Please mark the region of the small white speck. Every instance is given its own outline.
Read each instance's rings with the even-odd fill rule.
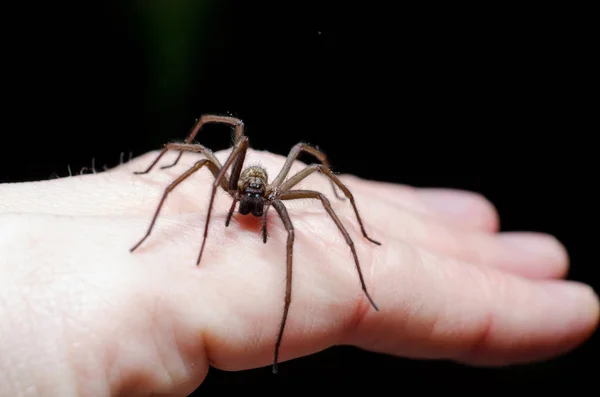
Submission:
[[[320,31],[317,32],[320,36],[322,32]]]

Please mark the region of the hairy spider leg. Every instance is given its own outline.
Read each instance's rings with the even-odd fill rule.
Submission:
[[[289,172],[294,162],[302,152],[309,153],[319,160],[323,165],[329,169],[331,168],[328,159],[324,152],[316,148],[305,143],[298,143],[293,147],[288,155],[284,164],[278,175],[275,178],[270,185],[271,188],[275,188],[280,186]],[[333,180],[330,180],[335,197],[344,201],[345,197],[339,194]]]
[[[206,165],[210,170],[214,176],[217,176],[220,170],[219,165],[215,164],[209,159],[202,159],[194,164],[194,165],[183,174],[170,184],[165,190],[157,208],[154,214],[153,218],[147,231],[143,238],[130,249],[130,252],[132,252],[140,246],[150,235],[154,226],[161,209],[168,195],[172,192],[174,188],[186,179]]]
[[[203,115],[194,126],[185,141],[186,144],[191,144],[198,133],[205,124],[213,123],[228,124],[235,128],[235,139],[234,144],[238,142],[240,138],[244,135],[244,125],[242,120],[234,117],[215,115]],[[163,166],[162,165],[161,169],[171,168],[177,164],[183,155],[183,151],[179,152],[178,156],[172,164]]]
[[[286,267],[286,285],[284,303],[283,313],[275,346],[273,367],[272,370],[275,375],[278,371],[278,364],[279,352],[284,330],[287,320],[289,309],[291,302],[292,280],[292,268],[294,235],[294,229],[287,210],[281,201],[275,199],[271,203],[278,213],[288,233],[286,249],[287,254]]]

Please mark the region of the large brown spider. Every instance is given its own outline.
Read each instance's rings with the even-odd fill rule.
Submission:
[[[291,301],[292,267],[294,236],[294,229],[286,208],[281,201],[307,198],[319,199],[345,239],[352,253],[363,291],[375,310],[379,310],[367,291],[353,241],[332,208],[328,199],[320,192],[309,190],[293,190],[292,188],[316,170],[330,178],[336,197],[343,199],[335,190],[335,186],[339,187],[350,201],[364,237],[374,244],[382,245],[367,235],[351,192],[331,171],[325,154],[318,149],[303,143],[296,144],[290,152],[281,170],[274,180],[269,184],[266,170],[259,166],[252,166],[242,169],[249,143],[248,137],[244,135],[244,125],[242,121],[232,117],[213,115],[204,115],[198,121],[183,144],[172,143],[167,144],[147,169],[135,174],[144,174],[149,172],[168,150],[180,150],[179,155],[172,164],[160,168],[164,169],[172,167],[178,163],[184,151],[202,153],[206,158],[198,161],[166,188],[152,219],[151,223],[145,235],[130,251],[132,252],[142,244],[150,234],[166,197],[177,185],[206,165],[215,177],[207,214],[203,240],[197,262],[199,264],[204,250],[214,199],[219,186],[232,197],[233,201],[226,220],[227,227],[239,201],[239,213],[243,215],[250,214],[256,217],[262,217],[262,228],[263,242],[267,243],[267,212],[272,205],[278,213],[288,233],[287,244],[287,273],[284,309],[274,353],[273,373],[277,373],[279,350]],[[225,123],[235,127],[235,141],[231,152],[223,166],[209,148],[192,142],[202,126],[208,123]],[[286,180],[292,165],[301,152],[306,152],[320,160],[322,164],[311,164]],[[229,180],[225,173],[232,166]]]

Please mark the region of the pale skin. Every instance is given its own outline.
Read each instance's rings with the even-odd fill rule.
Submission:
[[[176,167],[135,176],[132,172],[145,169],[158,153],[153,152],[106,172],[41,182],[0,185],[0,395],[122,396],[187,396],[203,382],[210,365],[225,370],[239,370],[272,365],[273,347],[280,320],[285,282],[286,231],[274,210],[268,217],[269,240],[263,245],[259,219],[236,214],[228,229],[224,224],[231,200],[225,193],[217,196],[207,244],[200,267],[196,262],[213,175],[204,169],[180,185],[167,199],[150,238],[132,254],[128,249],[143,236],[165,187],[201,157],[187,152]],[[568,268],[568,256],[563,246],[551,236],[534,233],[498,233],[498,213],[486,199],[471,193],[394,185],[341,176],[354,195],[369,235],[383,243],[379,247],[363,239],[350,204],[332,196],[330,181],[317,173],[303,181],[301,187],[325,193],[356,244],[367,286],[380,311],[374,311],[362,292],[348,246],[318,199],[286,203],[295,231],[293,292],[288,321],[281,346],[280,371],[286,371],[285,361],[343,343],[402,357],[450,359],[474,365],[499,365],[544,360],[567,352],[585,341],[599,325],[599,299],[588,285],[563,280]],[[277,174],[285,157],[250,150],[246,164],[260,161],[272,177]],[[227,157],[227,151],[216,153],[221,162]],[[169,153],[165,165],[178,155]]]

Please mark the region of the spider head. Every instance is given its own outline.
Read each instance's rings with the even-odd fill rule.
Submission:
[[[239,213],[245,215],[250,213],[254,216],[259,217],[263,215],[263,210],[265,199],[265,194],[268,178],[266,171],[261,167],[257,166],[253,166],[246,169],[241,173],[238,185],[240,196]]]

